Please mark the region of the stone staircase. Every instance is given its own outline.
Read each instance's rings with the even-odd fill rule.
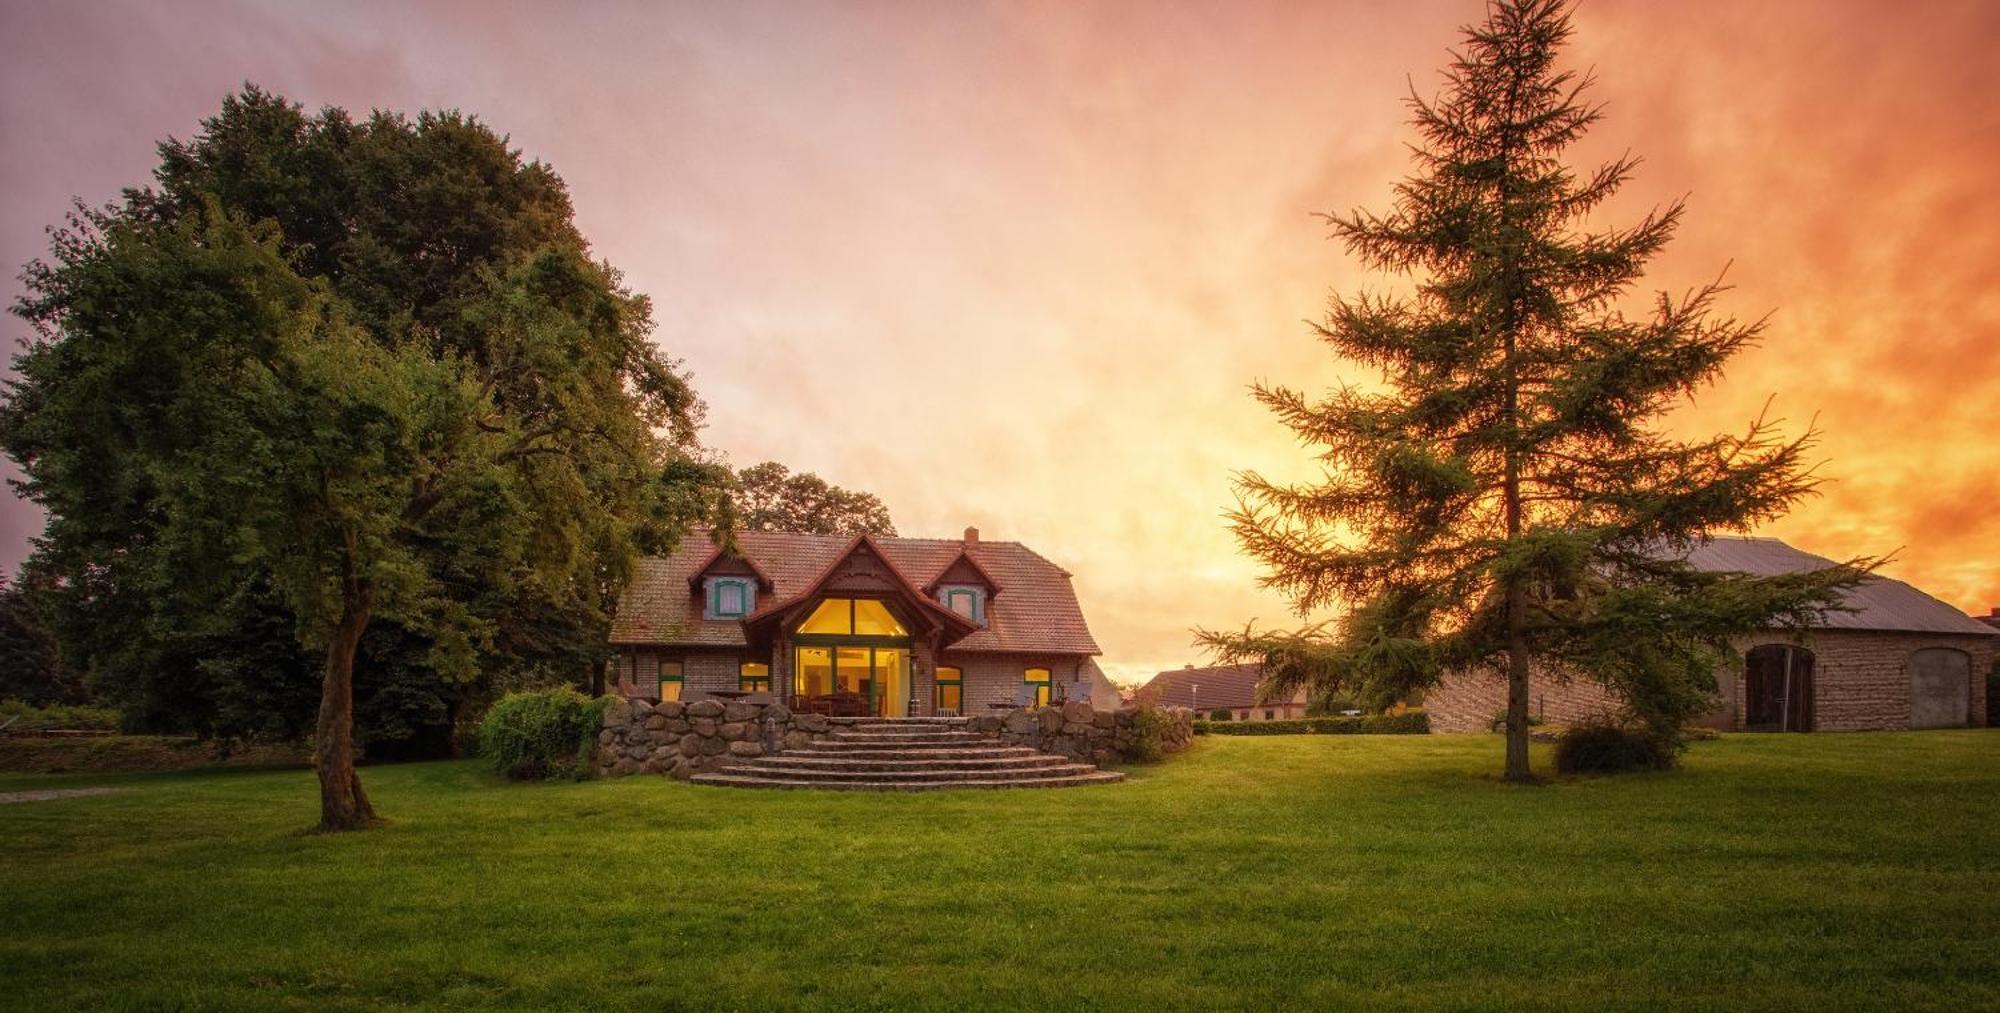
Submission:
[[[755,788],[879,791],[1073,787],[1122,781],[1125,775],[1024,746],[1009,746],[965,730],[965,718],[862,719],[837,719],[827,735],[800,748],[733,763],[689,779],[695,784]]]

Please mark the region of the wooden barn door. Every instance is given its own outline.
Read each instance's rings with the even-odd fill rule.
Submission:
[[[1744,723],[1747,731],[1809,731],[1813,726],[1814,692],[1814,658],[1810,651],[1790,645],[1765,645],[1752,649],[1746,656]]]

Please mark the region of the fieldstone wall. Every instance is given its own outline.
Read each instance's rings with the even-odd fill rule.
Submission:
[[[641,699],[614,699],[605,709],[598,743],[597,775],[618,776],[641,773],[667,774],[680,779],[717,769],[729,762],[802,746],[829,733],[833,725],[825,715],[795,714],[781,702],[742,700],[665,701],[654,703]]]
[[[725,702],[713,699],[688,702],[615,698],[605,707],[595,766],[599,777],[660,773],[681,779],[716,770],[733,761],[801,748],[854,720],[795,713],[780,701],[748,699]],[[959,719],[958,726],[1008,745],[1023,745],[1099,765],[1137,758],[1138,708],[1099,712],[1086,703],[1072,703]],[[1162,708],[1161,749],[1170,755],[1188,748],[1193,738],[1193,713],[1185,708]]]
[[[1099,765],[1137,758],[1138,708],[1124,707],[1114,711],[1095,710],[1086,701],[1069,703],[1010,711],[1002,715],[976,716],[968,719],[968,730],[984,734],[1010,745],[1023,745]],[[1161,708],[1156,711],[1165,718],[1160,743],[1165,754],[1179,753],[1191,744],[1193,737],[1193,712],[1185,708]]]

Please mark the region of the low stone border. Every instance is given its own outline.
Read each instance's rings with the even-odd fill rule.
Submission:
[[[1126,706],[1115,711],[1096,710],[1083,701],[1069,703],[1011,711],[1003,715],[978,716],[969,719],[968,730],[991,736],[1009,745],[1024,745],[1097,765],[1139,759],[1137,739],[1140,709]],[[1161,708],[1154,712],[1162,722],[1160,749],[1168,755],[1187,749],[1193,738],[1193,712],[1185,708]]]
[[[662,773],[680,779],[717,770],[731,762],[804,747],[808,742],[828,737],[835,728],[858,721],[795,713],[780,701],[750,699],[725,702],[711,699],[691,702],[614,699],[604,708],[596,761],[599,777]],[[1081,702],[1063,704],[953,720],[953,724],[1007,745],[1023,745],[1086,762],[1102,764],[1137,758],[1139,710],[1130,707],[1100,712]],[[1157,710],[1162,751],[1169,754],[1186,749],[1193,737],[1193,713],[1183,707]]]

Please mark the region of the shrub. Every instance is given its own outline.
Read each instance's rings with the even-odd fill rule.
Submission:
[[[1678,744],[1672,740],[1612,722],[1592,722],[1571,727],[1557,740],[1555,756],[1557,771],[1563,774],[1601,774],[1648,770],[1664,770],[1674,766],[1678,758]]]
[[[1126,758],[1140,762],[1155,762],[1166,756],[1166,739],[1173,720],[1167,713],[1156,707],[1140,705],[1133,718],[1130,743],[1124,750]]]
[[[583,779],[591,772],[605,699],[591,699],[568,688],[505,695],[491,707],[479,729],[478,743],[482,753],[500,774],[514,780],[545,779]]]
[[[1233,712],[1226,709],[1217,709],[1210,712],[1209,719],[1216,721],[1227,721],[1232,720]]]
[[[1243,735],[1342,734],[1425,734],[1429,732],[1428,718],[1424,710],[1412,709],[1399,714],[1369,715],[1354,717],[1330,717],[1252,722],[1236,722],[1225,726],[1214,722],[1196,721],[1194,729],[1196,734]]]
[[[98,707],[53,705],[44,707],[36,707],[23,700],[0,700],[0,725],[6,725],[9,732],[20,732],[56,729],[116,731],[119,727],[119,713],[115,709]]]

